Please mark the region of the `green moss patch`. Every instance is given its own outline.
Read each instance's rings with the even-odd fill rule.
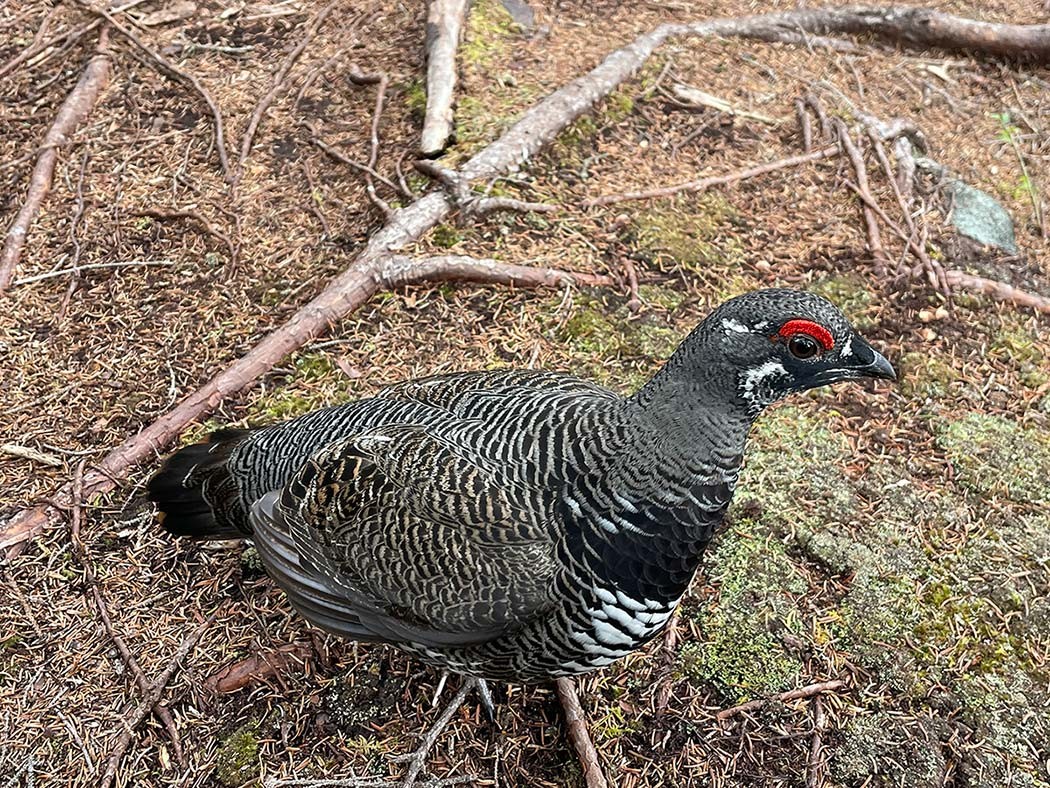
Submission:
[[[958,419],[944,420],[936,425],[938,445],[944,450],[959,474],[960,482],[971,491],[987,498],[989,503],[1005,498],[1018,503],[1050,505],[1050,433],[1041,428],[1025,428],[1002,416],[972,413]]]
[[[256,775],[259,752],[259,721],[252,721],[231,732],[220,742],[215,762],[215,776],[220,784],[229,788],[242,785],[250,780]]]

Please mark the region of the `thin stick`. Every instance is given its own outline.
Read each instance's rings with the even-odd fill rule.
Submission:
[[[1025,291],[1004,283],[987,279],[958,270],[949,270],[945,272],[946,281],[953,287],[985,294],[997,300],[1033,309],[1044,314],[1050,315],[1050,298]]]
[[[141,261],[132,261],[108,263],[96,263],[83,265],[73,268],[66,268],[22,278],[15,281],[12,286],[21,286],[71,274],[78,274],[82,271],[118,268],[133,267],[168,266],[174,265],[175,261],[168,260],[156,261],[143,260]]]
[[[678,613],[676,612],[668,623],[663,635],[661,646],[661,656],[660,660],[663,676],[659,679],[655,699],[655,711],[657,715],[663,714],[668,705],[674,681],[674,674],[673,670],[677,655],[678,641]]]
[[[144,216],[167,220],[190,219],[202,225],[206,233],[224,244],[229,252],[231,264],[237,264],[237,250],[233,243],[228,236],[213,227],[209,221],[196,210],[186,209],[154,208],[138,208],[130,213],[135,216]]]
[[[227,154],[223,121],[221,111],[210,93],[196,77],[179,69],[173,62],[145,44],[135,34],[115,20],[111,14],[101,9],[95,9],[82,0],[75,0],[85,9],[104,18],[122,35],[158,65],[161,72],[188,85],[200,95],[212,115],[216,139],[215,146],[222,170],[228,180],[230,176],[230,167]]]
[[[379,146],[379,126],[384,104],[389,78],[385,73],[367,74],[361,72],[355,65],[350,68],[349,77],[352,83],[360,85],[369,84],[378,85],[370,130],[370,155],[367,165],[364,169],[366,176],[366,192],[370,200],[383,214],[388,223],[393,215],[393,210],[387,202],[378,196],[373,181],[373,177],[380,178],[384,183],[393,186],[391,182],[378,174],[375,169],[378,160]],[[395,192],[399,188],[394,186]]]
[[[452,109],[456,79],[456,53],[463,28],[468,5],[467,0],[431,0],[428,11],[426,43],[427,69],[427,101],[425,118],[421,138],[420,151],[423,156],[431,157],[440,154],[444,149],[452,131],[453,115]]]
[[[753,700],[718,712],[715,716],[720,722],[737,715],[758,709],[771,702],[784,702],[812,697],[827,692],[834,692],[849,686],[845,680],[832,680],[812,684],[782,693],[773,697]]]
[[[495,212],[514,212],[527,213],[531,212],[542,213],[554,213],[562,210],[559,206],[546,203],[528,202],[506,197],[484,197],[471,202],[470,207],[470,212],[475,215],[483,217]]]
[[[68,143],[70,137],[86,119],[109,80],[111,65],[108,30],[105,26],[100,32],[96,52],[87,64],[80,78],[59,109],[54,121],[45,136],[30,181],[27,195],[22,207],[8,231],[0,257],[0,294],[9,287],[25,244],[28,231],[50,189],[60,148]]]
[[[57,6],[50,9],[42,21],[30,43],[17,55],[0,67],[0,79],[23,62],[31,58],[47,47],[41,43],[59,9]]]
[[[116,646],[126,664],[131,671],[142,694],[145,698],[150,692],[149,685],[138,663],[125,642],[115,631],[106,601],[103,595],[86,547],[80,536],[83,514],[83,490],[84,470],[86,461],[82,460],[75,469],[70,513],[71,525],[71,542],[73,551],[84,570],[86,580],[108,636]],[[181,765],[185,765],[185,760],[178,731],[169,710],[159,701],[153,705],[152,710],[162,722],[167,730],[177,759]]]
[[[580,761],[587,788],[608,788],[608,783],[598,761],[598,755],[588,731],[584,713],[575,688],[575,682],[572,678],[562,677],[555,681],[556,692],[565,715],[567,735],[575,750]]]
[[[830,146],[819,150],[785,158],[748,168],[724,175],[708,177],[671,186],[642,191],[613,194],[585,200],[579,204],[583,207],[602,206],[626,201],[654,199],[672,196],[681,193],[692,193],[701,192],[714,186],[727,184],[752,178],[764,174],[836,156],[841,152],[839,146]]]
[[[243,173],[244,165],[250,153],[255,134],[263,116],[278,96],[288,87],[287,82],[290,72],[339,0],[334,0],[320,10],[307,22],[302,39],[289,53],[274,76],[270,90],[260,98],[251,116],[242,138],[239,157],[233,179],[234,186],[238,183]]]
[[[396,212],[389,223],[371,236],[367,245],[346,269],[280,327],[265,337],[249,352],[181,402],[178,406],[114,448],[85,482],[92,495],[110,489],[133,466],[155,455],[191,422],[214,409],[223,399],[246,388],[286,355],[309,342],[333,324],[362,305],[380,288],[382,263],[391,249],[402,248],[416,241],[451,214],[455,207],[447,195],[432,191]],[[832,29],[856,33],[877,32],[890,16],[898,20],[926,12],[892,7],[881,9],[800,10],[739,19],[713,20],[692,25],[664,25],[642,35],[607,56],[588,73],[568,83],[530,108],[509,130],[465,163],[460,173],[469,180],[487,180],[507,174],[555,139],[564,129],[635,73],[658,47],[673,35],[758,37],[771,23],[824,33]],[[9,559],[19,553],[27,541],[42,531],[59,513],[53,504],[44,504],[15,513],[0,530],[0,548],[6,548]],[[1033,40],[1050,55],[1050,37],[1045,26],[990,25],[941,14],[958,25],[970,25],[993,36],[992,48],[1003,55],[1003,41],[1010,55],[1024,57],[1029,53],[1016,45]],[[931,46],[928,31],[920,26],[906,42],[912,46]],[[69,499],[68,484],[56,492],[53,500]],[[952,37],[937,39],[952,45]]]
[[[804,102],[800,99],[796,99],[794,103],[796,111],[796,115],[799,125],[803,141],[803,147],[806,154],[812,150],[812,128],[810,118]]]
[[[371,167],[367,165],[349,158],[319,138],[312,137],[310,142],[334,159],[363,173],[373,178],[387,186],[397,193],[402,193],[400,187],[380,174]]]
[[[309,191],[307,203],[308,208],[318,219],[322,226],[325,238],[329,239],[333,238],[333,232],[321,208],[322,195],[317,185],[308,161],[304,156],[302,167]]]
[[[841,144],[850,160],[856,175],[859,192],[865,199],[861,199],[861,208],[866,230],[868,248],[876,264],[876,274],[882,276],[886,274],[889,261],[883,245],[876,215],[871,206],[875,201],[871,198],[866,166],[861,153],[853,141],[845,124],[837,118],[835,124]]]
[[[136,729],[150,712],[158,703],[172,677],[188,654],[196,644],[207,628],[217,617],[213,613],[200,627],[185,637],[165,669],[151,685],[143,700],[129,717],[124,720],[124,730],[118,739],[116,746],[108,759],[99,784],[100,788],[110,788],[113,782],[122,757],[127,750]]]
[[[824,763],[822,738],[825,722],[822,697],[818,695],[814,698],[813,709],[813,731],[811,740],[809,757],[807,761],[806,788],[820,788],[824,784],[823,777]]]

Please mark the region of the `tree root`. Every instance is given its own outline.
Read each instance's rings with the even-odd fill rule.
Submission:
[[[110,78],[111,60],[108,29],[104,27],[100,32],[95,55],[88,62],[80,78],[61,106],[41,145],[37,161],[32,173],[26,198],[22,207],[8,231],[0,257],[0,294],[9,287],[24,247],[29,229],[50,189],[60,148],[68,143],[71,136],[88,116]]]

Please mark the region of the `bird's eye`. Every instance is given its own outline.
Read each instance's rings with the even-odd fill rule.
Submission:
[[[788,349],[793,356],[799,359],[811,359],[819,353],[821,348],[818,342],[812,337],[802,333],[791,336],[788,342]]]

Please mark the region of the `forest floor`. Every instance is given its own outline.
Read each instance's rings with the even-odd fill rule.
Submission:
[[[791,285],[829,295],[899,368],[899,385],[844,385],[793,399],[761,417],[733,511],[683,604],[677,645],[659,643],[579,683],[602,766],[618,786],[1050,786],[1050,325],[1045,317],[983,297],[960,295],[947,305],[920,277],[894,282],[875,274],[844,158],[812,163],[698,195],[580,209],[580,199],[732,171],[801,151],[793,100],[815,89],[833,114],[850,120],[849,102],[881,118],[908,117],[926,133],[930,156],[1002,203],[1014,219],[1018,254],[969,249],[955,237],[935,189],[925,196],[932,253],[947,263],[1050,296],[1050,246],[1036,210],[1050,184],[1050,72],[871,44],[852,54],[740,41],[675,41],[663,46],[641,72],[499,190],[567,208],[557,215],[507,215],[435,228],[415,252],[448,252],[617,275],[631,259],[644,280],[639,312],[627,309],[627,288],[530,291],[468,285],[420,286],[380,295],[185,435],[186,441],[220,425],[262,425],[416,375],[511,365],[570,370],[627,393],[640,385],[714,304],[751,288]],[[114,37],[114,75],[93,114],[61,155],[56,177],[0,316],[0,443],[35,448],[44,461],[0,454],[0,518],[42,498],[237,358],[342,270],[382,222],[357,173],[310,145],[311,132],[358,160],[367,160],[374,89],[349,83],[345,64],[390,75],[378,170],[392,178],[398,160],[411,162],[422,119],[423,3],[346,2],[324,24],[293,73],[298,80],[344,51],[300,96],[300,81],[266,114],[233,202],[217,165],[209,116],[197,97]],[[386,648],[345,644],[306,628],[242,546],[177,544],[157,529],[141,489],[152,467],[142,467],[115,492],[86,504],[81,534],[115,624],[152,681],[188,633],[216,615],[165,694],[188,759],[181,767],[163,725],[144,723],[118,767],[118,786],[241,786],[275,777],[397,776],[386,756],[407,750],[436,713],[429,702],[438,676]],[[141,693],[101,625],[65,524],[48,530],[0,573],[0,785],[94,785]],[[513,23],[497,0],[477,0],[463,47],[453,163],[492,140],[533,103],[657,23],[753,12],[747,2],[538,2],[532,30]],[[234,142],[317,2],[149,2],[137,7],[143,39],[199,78],[221,105]],[[582,786],[581,774],[550,687],[500,688],[498,731],[468,702],[436,747],[427,767],[434,776],[475,774],[479,786]],[[95,46],[89,34],[61,56],[10,73],[0,103],[0,214],[5,228],[20,206],[36,146]],[[297,657],[269,679],[220,696],[205,685],[225,665],[295,643]],[[50,6],[0,2],[0,63],[28,45]],[[942,9],[1001,22],[1048,22],[1042,3],[950,1]],[[718,709],[832,678],[849,688],[719,719]],[[680,106],[673,86],[695,86],[773,122]],[[53,15],[55,33],[91,20],[70,3]],[[195,210],[217,233],[194,220],[141,215],[151,208]],[[71,277],[32,278],[77,264],[117,264]],[[873,194],[890,205],[889,184],[874,175]],[[407,183],[421,193],[427,180],[411,173]],[[234,265],[222,235],[240,245]]]

